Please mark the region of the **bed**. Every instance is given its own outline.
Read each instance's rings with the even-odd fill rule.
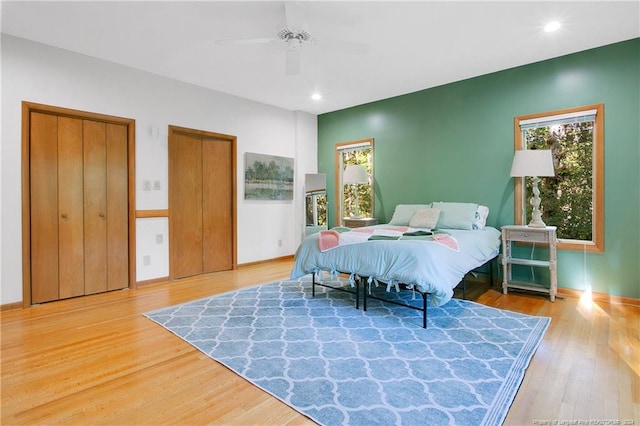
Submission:
[[[322,276],[325,271],[332,275],[349,274],[352,290],[341,288],[355,294],[357,308],[360,300],[360,289],[364,288],[363,294],[365,311],[367,297],[379,298],[372,294],[372,286],[384,286],[388,292],[405,289],[420,293],[423,300],[423,327],[426,327],[427,305],[427,294],[431,305],[438,306],[445,304],[453,297],[453,290],[467,274],[494,259],[499,254],[501,233],[496,228],[485,226],[489,208],[471,203],[439,203],[397,205],[390,223],[355,229],[338,227],[306,237],[296,252],[294,265],[291,272],[292,280],[312,273],[313,294],[317,285],[323,285]],[[414,305],[402,305],[414,309]]]

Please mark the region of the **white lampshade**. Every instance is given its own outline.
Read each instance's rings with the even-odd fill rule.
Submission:
[[[326,189],[326,174],[305,174],[305,188],[306,192],[325,191]]]
[[[555,175],[551,150],[534,150],[525,149],[515,151],[510,176],[513,177],[530,177],[551,176]]]
[[[368,176],[367,171],[365,165],[347,165],[343,174],[343,184],[353,184],[368,183]]]

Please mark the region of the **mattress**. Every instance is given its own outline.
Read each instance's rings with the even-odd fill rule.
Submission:
[[[340,245],[324,251],[320,250],[320,233],[310,235],[304,239],[295,254],[295,261],[290,275],[293,280],[308,274],[320,274],[324,271],[334,274],[343,273],[352,274],[385,283],[391,287],[401,283],[424,293],[429,293],[431,304],[436,307],[447,303],[453,295],[453,290],[467,273],[477,268],[498,255],[501,241],[501,232],[493,227],[486,227],[481,230],[466,230],[448,229],[442,230],[456,242],[455,247],[444,245],[429,239],[368,240],[350,244]],[[377,225],[369,228],[384,228],[386,225]]]

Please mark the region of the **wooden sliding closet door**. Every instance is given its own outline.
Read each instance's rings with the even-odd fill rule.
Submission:
[[[83,121],[84,155],[84,190],[85,264],[85,294],[91,294],[106,291],[106,174],[106,145],[105,124],[91,121]]]
[[[202,145],[201,138],[186,134],[176,133],[169,146],[170,168],[170,226],[171,235],[170,239],[173,273],[176,278],[200,274],[203,272],[202,257],[202,222],[203,218],[202,199]]]
[[[127,198],[127,150],[126,127],[122,125],[84,120],[83,125],[84,155],[84,190],[85,264],[85,294],[92,294],[127,287],[128,283],[128,253]]]
[[[129,283],[129,248],[128,239],[129,235],[128,216],[128,137],[126,125],[107,123],[106,128],[107,151],[106,162],[106,206],[107,226],[106,232],[107,244],[107,291],[128,287]]]
[[[85,294],[84,289],[85,276],[84,269],[84,226],[83,161],[79,160],[83,158],[83,125],[82,120],[68,117],[58,117],[59,135],[62,142],[58,144],[58,170],[59,184],[56,190],[58,196],[60,217],[59,226],[59,250],[58,254],[59,274],[59,298],[62,299]]]
[[[58,119],[54,116],[38,113],[31,113],[30,171],[30,202],[32,211],[31,220],[31,289],[34,303],[58,299],[60,294],[58,285],[59,269],[59,222],[64,222],[68,217],[68,213],[63,209],[59,216],[58,193]],[[73,238],[73,234],[66,234],[62,239],[67,244]]]
[[[129,225],[129,131],[127,125],[46,112],[32,111],[29,113],[28,162],[29,201],[28,228],[28,270],[30,303],[38,303],[128,287],[130,274]]]
[[[235,137],[170,126],[169,137],[169,195],[170,219],[171,275],[174,279],[235,268]]]
[[[233,183],[232,178],[234,171],[232,165],[234,161],[232,153],[232,145],[228,140],[203,138],[203,171],[207,174],[203,182],[203,214],[203,233],[206,237],[203,241],[203,272],[210,272],[233,269]]]

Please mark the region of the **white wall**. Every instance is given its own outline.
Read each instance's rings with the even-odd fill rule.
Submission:
[[[237,136],[238,264],[275,258],[294,253],[301,239],[300,234],[303,224],[303,201],[302,188],[305,173],[315,173],[317,165],[317,121],[315,115],[289,111],[221,93],[101,60],[2,34],[2,93],[0,162],[1,206],[0,220],[2,237],[0,275],[0,305],[22,300],[21,183],[21,102],[26,101],[136,119],[136,210],[163,209],[168,208],[167,181],[167,125],[174,125]],[[295,192],[293,201],[279,202],[245,201],[243,187],[244,152],[254,152],[295,158]],[[137,219],[136,246],[137,281],[162,277],[168,275],[168,228],[166,219]],[[152,187],[151,191],[142,191],[143,180],[150,180]],[[143,266],[143,256],[151,256],[150,265]],[[161,185],[159,190],[153,190],[155,180]],[[162,243],[158,244],[155,237],[162,234]]]
[[[302,142],[297,144],[296,149],[296,190],[295,199],[299,200],[296,204],[296,223],[298,227],[294,231],[293,237],[296,245],[304,238],[306,218],[305,215],[305,174],[313,173],[317,173],[317,121],[316,116],[301,112],[297,112],[298,118],[296,122],[297,129],[296,134],[296,139]]]

